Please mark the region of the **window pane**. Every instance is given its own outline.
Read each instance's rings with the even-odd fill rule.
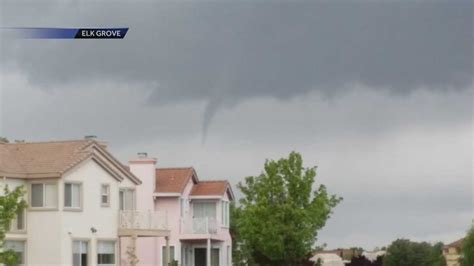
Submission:
[[[119,193],[119,208],[120,210],[124,210],[124,191],[121,190]]]
[[[79,184],[73,184],[72,187],[72,207],[79,208],[81,207],[81,185]]]
[[[6,240],[4,243],[4,249],[7,250],[11,250],[15,252],[18,256],[20,265],[21,264],[23,264],[25,260],[24,256],[25,246],[25,242],[23,241],[16,241]]]
[[[133,205],[134,197],[134,191],[132,190],[125,190],[124,203],[124,209],[127,210],[133,210],[134,208],[134,203]]]
[[[17,213],[16,222],[16,229],[19,230],[23,230],[24,228],[24,211],[22,210]]]
[[[102,193],[101,191],[102,195],[108,195],[109,186],[107,185],[102,185]]]
[[[65,184],[64,201],[64,206],[67,207],[72,207],[72,184]]]
[[[57,188],[56,184],[45,184],[45,207],[56,207],[57,205]]]
[[[87,266],[88,264],[88,242],[84,241],[73,241],[73,266]]]
[[[101,195],[102,201],[101,200],[102,204],[108,204],[108,196],[104,195],[102,197]]]
[[[162,265],[166,266],[166,260],[165,262],[166,256],[166,246],[163,246],[162,251],[163,256],[162,257]],[[170,260],[168,261],[173,262],[171,261],[175,260],[174,250],[174,246],[169,246],[170,248]]]
[[[216,216],[216,204],[214,203],[203,203],[195,202],[193,205],[193,213],[194,217],[199,218],[209,217],[210,218],[215,218]]]
[[[213,248],[211,251],[211,266],[219,266],[219,249],[217,249]]]
[[[32,184],[31,189],[31,194],[32,192],[31,199],[31,206],[34,207],[43,207],[43,184]]]
[[[110,204],[109,203],[109,185],[102,185],[101,188],[101,204],[104,205]]]
[[[99,265],[115,264],[115,242],[111,241],[99,241],[98,244],[98,252],[97,250],[98,256],[98,261]]]

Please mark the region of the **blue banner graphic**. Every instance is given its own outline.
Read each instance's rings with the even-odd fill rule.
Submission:
[[[12,28],[2,28],[2,30],[6,30],[13,34],[14,37],[26,39],[123,39],[128,31],[129,28],[51,28],[33,27],[29,27],[23,28],[16,27]]]

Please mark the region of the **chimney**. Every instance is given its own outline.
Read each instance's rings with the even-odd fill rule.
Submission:
[[[85,135],[84,138],[86,140],[96,140],[97,138],[97,136],[95,135]]]
[[[156,165],[157,159],[148,156],[147,152],[138,152],[136,157],[130,160],[129,163],[130,171],[142,181],[142,184],[136,187],[136,206],[137,210],[142,211],[154,211],[154,204],[153,195],[155,191],[156,175]]]
[[[138,152],[137,154],[139,159],[147,158],[148,156],[149,155],[145,152]]]

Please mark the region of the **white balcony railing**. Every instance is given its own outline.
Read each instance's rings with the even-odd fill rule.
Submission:
[[[167,217],[167,213],[164,211],[119,211],[119,229],[130,229],[153,230],[167,230],[168,228]]]
[[[217,234],[217,223],[216,219],[207,217],[202,217],[204,218],[193,218],[192,221],[191,228],[188,229],[188,233],[197,234]]]

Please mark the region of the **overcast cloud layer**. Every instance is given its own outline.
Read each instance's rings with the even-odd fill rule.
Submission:
[[[332,247],[361,245],[369,248],[388,244],[397,237],[450,241],[462,235],[473,217],[472,146],[473,47],[472,2],[403,3],[307,2],[210,2],[110,4],[49,2],[40,5],[32,3],[1,2],[1,26],[45,26],[66,27],[127,26],[131,28],[124,41],[22,40],[2,40],[0,49],[0,134],[15,139],[35,140],[77,138],[87,134],[96,134],[110,143],[110,149],[125,161],[138,151],[146,151],[158,157],[160,166],[195,165],[201,178],[230,178],[234,184],[245,176],[259,173],[265,158],[278,158],[293,150],[301,151],[308,166],[319,165],[318,182],[326,183],[331,191],[345,198],[319,237],[319,243],[326,242]]]

